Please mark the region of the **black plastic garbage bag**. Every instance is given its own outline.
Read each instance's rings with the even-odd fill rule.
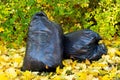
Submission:
[[[62,63],[63,53],[63,44],[62,46],[63,33],[61,27],[57,24],[53,22],[49,21],[45,13],[41,12],[37,12],[39,13],[36,13],[33,17],[31,22],[30,25],[28,32],[28,38],[27,42],[26,53],[24,59],[22,70],[40,71],[54,69],[58,66],[62,64],[61,61]]]
[[[64,55],[64,58],[72,58],[72,59],[81,61],[86,59],[91,60],[99,60],[97,59],[101,58],[102,55],[107,53],[107,49],[105,45],[103,44],[98,44],[99,40],[101,40],[101,36],[100,38],[99,34],[96,33],[91,30],[87,30],[88,29],[84,30],[80,30],[75,32],[69,33],[64,35],[64,45],[63,43],[64,47],[64,53],[63,51]]]

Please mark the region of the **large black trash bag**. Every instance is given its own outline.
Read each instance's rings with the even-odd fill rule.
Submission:
[[[27,70],[36,71],[40,71],[49,70],[47,71],[54,69],[58,66],[62,64],[63,52],[63,44],[62,46],[63,33],[61,27],[57,24],[53,22],[49,21],[45,13],[41,12],[37,12],[39,13],[36,13],[33,17],[31,22],[30,25],[28,32],[28,38],[27,42],[26,53],[24,59],[22,70],[24,71]]]
[[[107,49],[105,45],[103,44],[98,44],[99,40],[101,40],[101,36],[100,38],[99,34],[96,33],[91,30],[85,29],[87,30],[80,30],[75,32],[69,33],[64,35],[64,45],[63,43],[64,47],[64,53],[63,51],[64,55],[64,58],[73,58],[71,59],[82,61],[87,59],[90,60],[99,60],[97,59],[101,58],[102,55],[107,53]]]

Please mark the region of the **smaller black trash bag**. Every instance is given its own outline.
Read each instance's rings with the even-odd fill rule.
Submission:
[[[39,13],[36,13],[33,17],[31,22],[30,25],[28,32],[28,37],[26,49],[26,53],[24,59],[22,70],[24,71],[25,70],[37,71],[52,70],[56,68],[56,67],[61,65],[62,64],[63,52],[63,44],[62,46],[63,33],[61,27],[57,24],[50,21],[48,19],[45,13],[41,12],[37,12]]]
[[[88,29],[84,30],[80,30],[75,32],[69,33],[64,35],[64,45],[63,43],[64,47],[64,53],[63,51],[64,55],[64,58],[71,58],[77,60],[82,61],[86,59],[91,60],[96,60],[100,58],[101,58],[102,55],[107,53],[107,50],[105,45],[103,44],[98,44],[99,40],[101,40],[101,36],[100,38],[99,34],[96,33],[91,30],[87,30]]]

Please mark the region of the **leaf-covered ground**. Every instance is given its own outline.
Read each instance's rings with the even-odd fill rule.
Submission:
[[[20,70],[22,65],[25,52],[25,47],[21,47],[18,49],[12,49],[6,48],[5,43],[1,42],[0,43],[1,44],[0,47],[0,80],[120,80],[120,40],[110,41],[106,40],[102,41],[107,45],[108,51],[107,55],[103,55],[102,58],[97,61],[93,61],[92,63],[87,60],[85,62],[81,62],[73,61],[69,59],[64,60],[63,63],[65,67],[64,66],[61,70],[59,67],[57,67],[56,72],[40,72],[42,73],[37,72],[33,72],[27,71],[23,72]]]

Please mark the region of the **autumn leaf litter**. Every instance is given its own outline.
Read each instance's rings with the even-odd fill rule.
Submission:
[[[18,49],[14,49],[6,48],[6,46],[2,44],[1,46],[0,44],[0,79],[5,80],[44,80],[42,79],[47,80],[119,80],[120,78],[120,48],[119,46],[120,40],[114,41],[112,43],[109,41],[105,41],[107,40],[103,41],[106,43],[108,50],[108,51],[107,55],[103,55],[102,58],[97,61],[94,61],[90,62],[89,60],[83,61],[85,62],[80,62],[74,61],[70,59],[67,59],[63,61],[64,68],[63,66],[62,70],[59,66],[56,68],[56,72],[34,72],[28,71],[22,72],[21,69],[23,63],[23,59],[25,54],[25,47],[22,47]],[[112,46],[110,45],[113,44]]]

